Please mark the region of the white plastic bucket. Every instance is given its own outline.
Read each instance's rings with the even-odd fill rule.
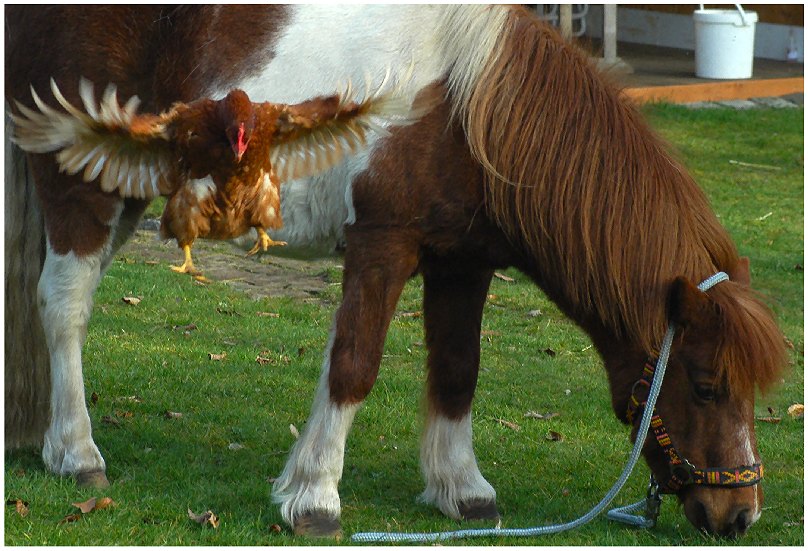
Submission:
[[[695,28],[695,54],[696,76],[701,78],[722,79],[740,79],[751,78],[753,65],[755,24],[759,18],[755,12],[745,11],[736,3],[736,10],[714,9],[704,9],[703,5],[693,13]]]

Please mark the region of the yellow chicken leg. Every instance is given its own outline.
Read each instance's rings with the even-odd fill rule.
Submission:
[[[180,273],[187,273],[193,275],[199,274],[200,273],[194,266],[191,255],[191,245],[183,245],[182,248],[184,252],[185,258],[185,262],[180,266],[170,266],[171,270]]]
[[[260,250],[267,251],[270,246],[284,246],[288,244],[282,241],[275,241],[270,238],[263,228],[256,228],[258,235],[255,245],[247,252],[248,256],[257,254]]]

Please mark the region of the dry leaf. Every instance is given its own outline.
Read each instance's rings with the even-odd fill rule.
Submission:
[[[280,313],[268,312],[257,312],[257,316],[262,317],[280,318]]]
[[[165,411],[164,416],[167,419],[178,419],[182,417],[183,415],[182,413],[169,411],[167,411],[169,410]]]
[[[14,505],[17,513],[20,517],[24,517],[28,515],[30,511],[29,510],[29,503],[19,499],[14,500],[7,500],[6,505]]]
[[[81,519],[81,514],[79,513],[73,513],[75,514],[70,514],[66,516],[56,524],[60,525],[68,523],[75,522]]]
[[[756,417],[757,421],[775,424],[777,424],[781,422],[781,418],[779,417],[770,416],[766,416],[764,417]]]
[[[215,353],[209,353],[208,355],[210,360],[215,361],[221,361],[225,359],[227,355],[226,353],[217,354]]]
[[[554,357],[556,356],[556,352],[552,349],[551,348],[547,348],[543,350],[544,353],[550,357]]]
[[[787,411],[790,416],[795,419],[803,419],[804,415],[804,404],[794,404],[789,407]]]
[[[133,417],[133,413],[129,411],[127,411],[115,410],[115,413],[116,417],[123,418],[129,418]]]
[[[276,524],[272,524],[269,528],[269,531],[272,533],[281,533],[282,531],[282,529],[280,525]]]
[[[222,315],[235,316],[241,317],[242,315],[238,312],[234,310],[227,310],[218,307],[217,306],[216,311]]]
[[[542,314],[541,310],[537,309],[533,310],[532,310],[527,313],[527,316],[533,318],[541,316]]]
[[[296,428],[294,424],[289,424],[289,429],[291,433],[295,438],[297,440],[300,436],[298,429]]]
[[[495,420],[502,425],[507,427],[513,430],[517,431],[521,430],[521,427],[515,423],[502,419],[499,418]]]
[[[148,260],[144,261],[145,266],[146,265],[155,266],[153,265],[157,265],[160,263],[157,261],[151,260]]]
[[[564,438],[562,434],[552,430],[547,432],[546,439],[550,441],[563,441]]]
[[[508,276],[497,272],[495,272],[494,275],[497,278],[507,282],[511,282],[515,281],[514,278]]]
[[[483,330],[480,332],[481,336],[500,336],[502,332],[491,330]]]
[[[261,365],[263,365],[268,363],[272,363],[273,360],[269,357],[258,355],[256,358],[256,362]]]
[[[401,318],[419,318],[423,315],[421,311],[414,311],[412,312],[403,312],[399,313],[396,317]]]
[[[298,357],[302,357],[305,353],[306,352],[306,348],[304,347],[299,347],[297,353],[298,353]]]
[[[96,392],[92,392],[90,400],[93,405],[97,404],[98,400],[99,400],[99,396]]]
[[[228,444],[228,449],[233,451],[237,451],[243,449],[245,446],[242,444],[235,442]]]
[[[124,296],[126,297],[122,297],[122,301],[127,304],[134,306],[138,305],[141,302],[141,298],[129,296]]]
[[[218,528],[219,524],[219,519],[216,514],[209,510],[199,515],[193,513],[191,509],[188,509],[188,515],[190,519],[197,523],[201,525],[209,525],[213,528]]]
[[[117,427],[121,426],[120,425],[120,421],[116,418],[112,416],[106,415],[101,418],[101,422],[105,424],[108,424]]]
[[[529,411],[524,414],[524,417],[529,418],[544,420],[548,420],[553,418],[559,416],[559,413],[554,412],[550,412],[543,414],[533,411]]]
[[[174,325],[171,330],[180,330],[184,332],[189,332],[197,329],[198,327],[196,324],[192,323],[185,325]]]
[[[81,513],[85,514],[93,511],[96,505],[97,498],[92,497],[87,500],[83,502],[76,503],[72,503],[72,505],[80,509]]]

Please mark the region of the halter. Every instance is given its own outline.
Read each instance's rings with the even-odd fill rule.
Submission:
[[[651,429],[667,460],[670,476],[668,480],[664,481],[661,489],[662,493],[674,493],[684,486],[692,485],[713,486],[728,488],[734,488],[755,485],[763,478],[763,467],[761,463],[730,468],[697,468],[677,451],[661,418],[654,407],[651,419]],[[646,401],[637,398],[637,388],[644,387],[650,389],[658,359],[649,357],[645,364],[641,378],[633,386],[626,414],[628,421],[633,425],[639,411],[645,407]]]

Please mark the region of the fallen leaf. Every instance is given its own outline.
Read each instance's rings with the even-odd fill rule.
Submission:
[[[219,519],[216,514],[209,510],[199,515],[193,513],[189,507],[188,512],[189,518],[195,522],[201,525],[210,525],[213,529],[218,528],[219,524]]]
[[[280,318],[280,313],[268,312],[257,312],[257,316],[262,317]]]
[[[143,264],[153,266],[155,265],[158,265],[159,263],[158,261],[148,260],[147,260],[143,262],[145,263]]]
[[[562,496],[566,497],[570,495],[570,490],[566,488],[563,488],[561,494],[562,492]]]
[[[60,525],[68,523],[75,522],[81,519],[81,514],[79,513],[73,513],[75,514],[70,514],[66,516],[56,524]]]
[[[794,404],[789,407],[787,411],[790,416],[795,419],[804,419],[804,404]]]
[[[565,389],[564,393],[568,396],[572,394],[570,393],[573,392],[569,389]]]
[[[102,510],[114,506],[115,502],[111,498],[107,497],[102,497],[96,501],[94,508],[91,510],[95,511]]]
[[[770,416],[767,416],[763,417],[756,417],[756,420],[762,422],[774,424],[777,424],[781,422],[781,418],[779,417]]]
[[[241,317],[240,313],[234,310],[227,310],[217,307],[216,310],[219,313],[223,315],[233,316],[237,316]]]
[[[396,317],[401,318],[419,318],[422,316],[422,312],[418,311],[414,311],[412,312],[403,312],[399,313]]]
[[[177,419],[182,418],[183,414],[178,412],[174,412],[166,410],[163,416],[167,419]]]
[[[803,271],[803,265],[798,263],[798,264],[795,265],[794,268],[796,271]]]
[[[96,405],[99,399],[99,395],[95,392],[92,392],[90,399],[91,404]]]
[[[552,349],[551,348],[547,348],[543,350],[543,353],[550,357],[554,357],[556,356],[556,352]]]
[[[289,424],[289,430],[296,440],[300,437],[299,431],[298,430],[294,424]]]
[[[176,331],[179,330],[185,332],[189,332],[198,329],[197,325],[193,323],[189,323],[191,324],[183,325],[174,325],[171,329]]]
[[[500,336],[501,332],[500,331],[488,330],[482,330],[480,334],[482,335],[480,336]]]
[[[115,410],[115,413],[116,417],[123,418],[129,418],[133,417],[133,413],[129,411],[127,411]]]
[[[509,276],[502,274],[498,272],[494,272],[494,277],[507,282],[511,282],[515,281],[515,279]]]
[[[554,431],[550,431],[549,430],[546,436],[546,439],[550,441],[563,441],[564,438],[562,434],[558,432]]]
[[[102,416],[101,421],[102,423],[111,425],[116,427],[120,426],[120,421],[116,418],[114,416],[106,415],[107,416]]]
[[[272,524],[269,528],[269,531],[272,533],[281,533],[282,531],[282,529],[280,525],[276,524]]]
[[[773,408],[769,406],[768,408],[767,406],[767,410],[771,416],[774,416],[775,414],[775,412]]]
[[[29,513],[29,503],[20,499],[6,500],[6,505],[14,505],[17,513],[21,517],[26,517]]]
[[[134,306],[138,305],[141,301],[143,299],[136,297],[128,296],[124,296],[123,298],[122,296],[122,301],[127,304]]]
[[[304,347],[299,347],[297,351],[298,357],[302,357],[305,353],[306,352],[306,348]]]
[[[208,355],[210,360],[213,361],[221,361],[225,359],[227,355],[226,353],[217,354],[215,353],[209,353]]]
[[[244,449],[245,445],[235,442],[228,444],[228,449],[232,451],[237,451],[243,449]]]
[[[524,417],[528,418],[532,418],[542,420],[548,420],[553,418],[559,416],[559,413],[555,412],[551,412],[543,414],[533,411],[529,411],[524,414]]]
[[[532,310],[528,311],[527,316],[533,318],[538,317],[542,315],[542,311],[538,309],[534,309],[536,310]]]
[[[256,358],[256,362],[261,365],[268,364],[266,363],[271,363],[274,361],[269,357],[267,357],[259,355]]]
[[[83,502],[72,503],[73,506],[78,508],[84,514],[88,513],[94,510],[96,504],[97,498],[92,497],[87,500]]]
[[[513,430],[517,431],[521,430],[521,427],[517,424],[497,417],[496,421],[502,425],[507,427]]]

